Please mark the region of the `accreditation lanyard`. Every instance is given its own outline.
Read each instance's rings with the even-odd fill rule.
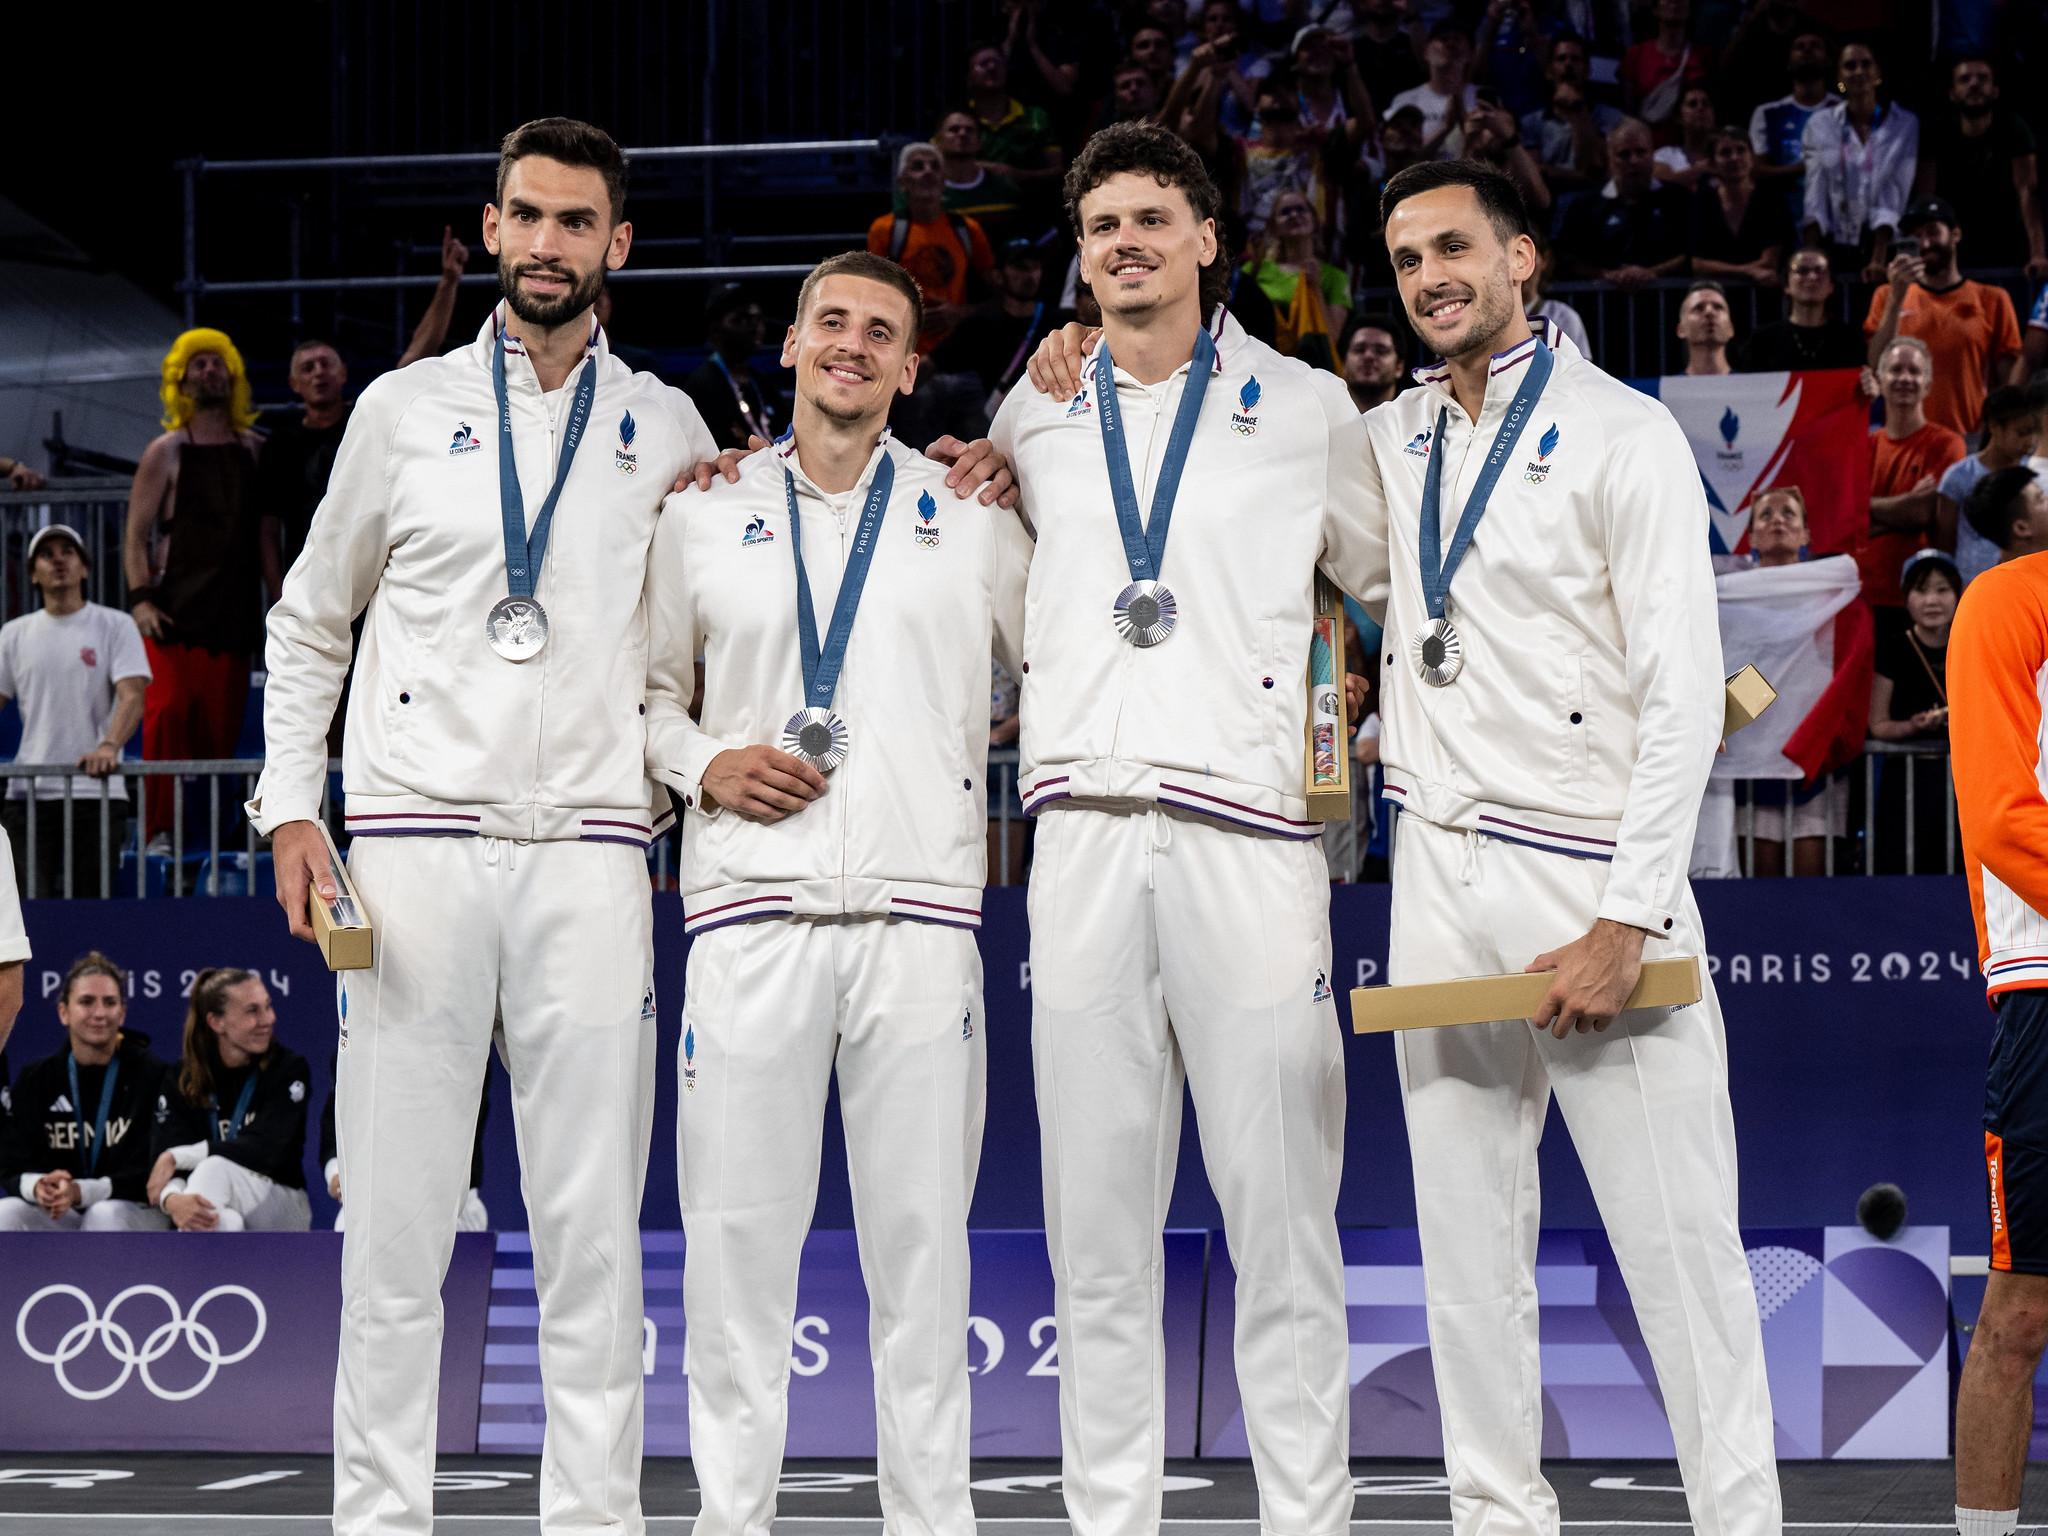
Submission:
[[[893,485],[893,463],[884,448],[856,528],[854,543],[845,562],[828,630],[820,647],[813,601],[801,550],[801,524],[793,474],[785,467],[784,474],[791,547],[795,569],[799,652],[806,707],[830,710],[855,617],[873,557],[876,541]]]
[[[86,1144],[85,1161],[88,1177],[95,1173],[103,1144],[119,1071],[119,1063],[116,1057],[107,1063],[96,1116]],[[76,1056],[67,1056],[71,1104],[81,1137],[87,1137],[87,1128],[83,1120],[82,1095]]]
[[[1038,327],[1042,319],[1045,307],[1044,301],[1040,300],[1036,304],[1022,336],[1012,357],[998,376],[998,385],[1006,389],[1016,381],[1020,374],[1029,349],[1038,338]]]
[[[724,377],[735,398],[736,405],[748,427],[753,431],[765,437],[767,424],[765,395],[762,399],[762,408],[757,416],[756,409],[748,400],[741,384],[720,354],[715,350],[710,353],[710,360]]]
[[[1450,582],[1467,551],[1495,486],[1554,368],[1554,355],[1539,337],[1534,352],[1461,515],[1448,552],[1440,555],[1441,538],[1440,527],[1445,434],[1449,408],[1440,408],[1427,464],[1419,525],[1419,552],[1423,595],[1430,620],[1443,619]]]
[[[1205,329],[1198,336],[1164,458],[1154,490],[1149,519],[1141,523],[1114,376],[1114,365],[1106,335],[1100,344],[1095,365],[1095,381],[1097,414],[1118,525],[1133,582],[1159,580],[1176,492],[1195,431],[1203,399],[1213,371],[1217,347]]]
[[[504,328],[500,325],[493,350],[492,377],[500,425],[499,452],[501,507],[509,596],[532,599],[548,543],[552,519],[595,400],[596,359],[585,361],[572,401],[554,480],[529,535],[514,451],[513,425],[506,379]]]
[[[220,1138],[224,1143],[237,1140],[245,1124],[252,1103],[260,1069],[260,1064],[252,1062],[248,1077],[239,1093],[232,1118]]]

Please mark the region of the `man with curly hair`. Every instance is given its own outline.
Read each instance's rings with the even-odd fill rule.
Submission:
[[[262,616],[260,510],[254,478],[259,440],[244,361],[228,335],[200,327],[181,334],[164,357],[160,389],[165,431],[146,448],[131,488],[123,557],[129,609],[144,639],[153,679],[145,696],[142,751],[149,760],[232,756],[247,698],[250,657],[260,640]],[[144,822],[151,841],[169,837],[171,781],[158,778],[147,785]]]

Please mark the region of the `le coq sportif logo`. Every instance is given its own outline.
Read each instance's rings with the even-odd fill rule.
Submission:
[[[177,1297],[159,1285],[137,1284],[117,1293],[102,1312],[91,1295],[75,1285],[55,1282],[29,1295],[16,1316],[15,1340],[27,1357],[53,1368],[58,1385],[73,1398],[89,1402],[110,1398],[136,1377],[153,1396],[168,1403],[194,1399],[212,1385],[221,1368],[249,1359],[265,1337],[268,1316],[260,1297],[243,1286],[224,1283],[201,1294],[187,1315]],[[107,1356],[119,1369],[109,1382],[81,1387],[71,1379],[70,1368],[88,1356]],[[167,1386],[156,1379],[152,1369],[175,1355],[184,1368],[166,1373],[180,1380],[191,1371],[187,1356],[204,1369],[190,1385]],[[80,1366],[80,1374],[95,1380],[105,1370]]]

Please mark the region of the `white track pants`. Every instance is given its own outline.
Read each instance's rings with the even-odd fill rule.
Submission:
[[[1520,1021],[1405,1032],[1397,1036],[1423,1254],[1429,1327],[1457,1536],[1556,1536],[1558,1504],[1540,1469],[1541,1399],[1535,1255],[1540,1215],[1537,1148],[1551,1093],[1555,1092],[1624,1275],[1669,1415],[1694,1528],[1704,1536],[1776,1536],[1782,1526],[1758,1308],[1737,1222],[1736,1155],[1722,1020],[1710,979],[1699,1005],[1625,1014],[1605,1031],[1557,1039]],[[1609,866],[1439,827],[1402,814],[1393,873],[1390,980],[1408,983],[1520,970],[1539,954],[1579,937],[1593,925]],[[1645,958],[1706,953],[1698,912],[1688,891],[1674,931],[1645,945]]]
[[[163,1231],[172,1227],[169,1218],[145,1203],[109,1198],[100,1200],[81,1210],[75,1206],[53,1221],[35,1203],[13,1198],[0,1199],[0,1232],[107,1231]]]
[[[1070,806],[1039,818],[1030,890],[1034,1062],[1050,1255],[1056,1286],[1065,1500],[1076,1536],[1149,1536],[1160,1528],[1164,1419],[1161,1239],[1177,1160],[1183,1079],[1194,1096],[1207,1175],[1222,1208],[1236,1280],[1234,1359],[1260,1494],[1262,1529],[1277,1536],[1337,1536],[1347,1530],[1354,1502],[1348,1464],[1348,1335],[1335,1209],[1342,1155],[1345,1092],[1341,1034],[1329,990],[1328,878],[1319,843],[1276,840],[1150,809],[1122,812]]]
[[[695,938],[687,966],[677,1143],[683,1220],[691,1457],[701,1496],[694,1536],[766,1536],[773,1520],[787,1428],[787,1395],[801,1247],[813,1217],[827,1089],[836,1068],[863,1278],[869,1295],[880,1499],[889,1536],[970,1536],[967,1216],[981,1148],[986,1064],[980,958],[972,931],[910,921],[769,919],[714,929]]]
[[[471,1169],[475,1120],[496,1018],[501,1016],[541,1316],[539,1348],[547,1422],[539,1489],[543,1533],[640,1532],[643,1310],[638,1222],[652,1119],[651,907],[646,866],[638,849],[613,844],[426,837],[356,840],[349,867],[377,927],[376,967],[338,977],[343,1014],[337,1070],[337,1141],[349,1217],[343,1245],[343,1316],[335,1405],[335,1536],[424,1536],[431,1528],[442,1316],[440,1294]]]
[[[186,1193],[204,1196],[217,1210],[217,1232],[264,1231],[306,1231],[310,1229],[310,1203],[306,1190],[281,1184],[222,1155],[206,1155],[188,1175]]]

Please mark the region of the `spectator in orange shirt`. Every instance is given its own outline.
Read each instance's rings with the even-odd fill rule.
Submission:
[[[1877,364],[1877,374],[1884,405],[1884,423],[1872,436],[1871,515],[1869,531],[1855,553],[1863,578],[1864,598],[1872,605],[1880,639],[1905,623],[1905,600],[1899,577],[1906,559],[1925,546],[1936,519],[1938,477],[1967,452],[1962,438],[1954,429],[1929,421],[1924,408],[1935,367],[1928,343],[1909,335],[1893,340]]]
[[[976,295],[985,288],[994,266],[993,251],[982,228],[972,217],[944,211],[945,164],[939,150],[930,143],[911,143],[899,153],[898,184],[907,212],[877,216],[868,230],[867,249],[905,266],[918,284],[926,309],[916,348],[921,355],[929,353],[965,314],[972,289]]]
[[[1951,205],[1939,198],[1926,198],[1912,205],[1901,218],[1901,236],[1920,240],[1919,254],[1895,246],[1887,269],[1888,285],[1874,292],[1863,330],[1871,339],[1871,359],[1874,366],[1896,336],[1918,337],[1928,345],[1935,364],[1925,408],[1928,419],[1961,435],[1977,431],[1987,390],[2001,384],[2022,382],[2022,339],[2011,297],[2001,288],[1962,278],[1956,257],[1963,234]]]

